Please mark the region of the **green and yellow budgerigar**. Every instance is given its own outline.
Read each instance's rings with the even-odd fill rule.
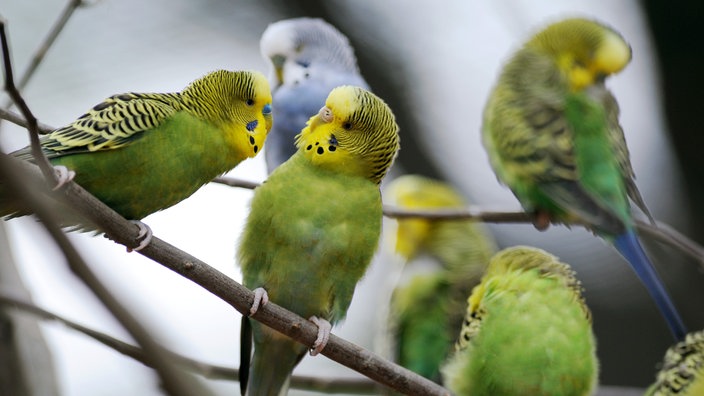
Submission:
[[[590,313],[583,299],[581,285],[568,265],[546,252],[532,247],[518,246],[501,250],[492,258],[480,284],[474,288],[468,300],[468,306],[455,353],[443,368],[444,383],[456,396],[509,395],[591,395],[597,380],[598,367]]]
[[[466,297],[479,280],[496,248],[494,240],[482,224],[469,220],[431,220],[424,218],[398,218],[394,241],[396,251],[408,261],[401,281],[392,294],[389,316],[389,326],[393,355],[397,363],[433,381],[440,382],[440,366],[450,354],[456,337],[456,330],[461,326],[466,308]],[[440,181],[418,175],[404,175],[390,182],[384,191],[386,202],[405,209],[463,209],[468,205],[462,195],[450,186]],[[415,257],[429,255],[439,266],[430,272],[412,269]],[[405,273],[411,273],[407,282]]]
[[[704,395],[704,329],[686,335],[684,340],[669,348],[664,357],[660,371],[657,375],[656,382],[649,387],[645,394],[647,396],[695,396]]]
[[[526,210],[536,214],[536,228],[547,227],[551,221],[584,224],[597,235],[613,245],[630,264],[656,303],[675,338],[680,340],[687,330],[656,271],[644,252],[635,231],[629,198],[652,219],[636,186],[623,131],[618,120],[619,112],[618,103],[603,83],[607,77],[622,70],[631,60],[631,49],[618,32],[598,22],[582,19],[568,19],[552,24],[534,36],[507,61],[490,96],[484,112],[483,141],[498,178],[510,188]]]
[[[319,328],[319,336],[311,353],[316,354],[323,349],[329,336],[331,325],[343,319],[350,304],[356,284],[364,274],[376,249],[381,231],[382,204],[379,186],[399,150],[398,126],[390,109],[379,97],[359,87],[343,86],[332,90],[318,114],[313,116],[296,139],[298,150],[292,157],[274,170],[264,184],[256,189],[238,251],[239,263],[242,269],[244,286],[255,290],[255,300],[250,313],[255,313],[259,305],[271,301],[315,322]],[[249,340],[243,339],[241,362],[241,385],[243,393],[247,386],[249,395],[278,395],[284,389],[293,369],[304,356],[307,348],[279,333],[245,317],[242,324],[245,331],[251,325],[254,339],[254,351],[250,366]]]
[[[96,106],[67,126],[58,129],[41,139],[42,149],[54,166],[62,166],[75,173],[75,181],[102,201],[127,219],[139,220],[154,212],[170,207],[188,197],[215,177],[230,170],[243,160],[254,156],[261,150],[272,124],[271,111],[271,95],[266,77],[259,72],[218,70],[197,79],[179,93],[126,93],[112,96]],[[9,204],[0,206],[0,216],[23,215],[21,208]],[[30,149],[26,147],[12,154],[19,158],[32,160]]]

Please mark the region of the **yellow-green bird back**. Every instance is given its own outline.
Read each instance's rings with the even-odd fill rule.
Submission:
[[[331,91],[324,106],[317,115],[313,116],[296,140],[298,151],[288,160],[274,170],[264,184],[256,189],[238,250],[239,263],[242,269],[244,285],[251,289],[264,287],[270,300],[306,318],[314,316],[336,323],[345,317],[357,283],[364,274],[377,246],[381,229],[382,205],[379,185],[392,163],[399,148],[398,126],[390,109],[380,98],[361,88],[343,85]],[[245,328],[251,323],[254,341],[254,354],[249,365],[248,345],[242,345],[241,373],[249,367],[251,371],[247,392],[251,395],[277,395],[284,389],[293,369],[306,353],[306,347],[251,319],[242,323]]]
[[[479,281],[496,247],[495,242],[483,224],[468,220],[431,220],[424,218],[405,218],[397,220],[394,239],[395,251],[408,261],[401,276],[401,281],[392,294],[389,315],[389,335],[395,362],[433,381],[441,382],[440,367],[452,350],[456,336],[456,330],[461,326],[466,308],[466,296]],[[419,210],[458,209],[466,208],[468,204],[462,195],[449,185],[440,181],[418,175],[403,175],[390,182],[384,191],[384,196],[387,203],[406,209]],[[439,265],[431,270],[418,270],[425,262],[415,262],[416,257],[428,255]]]
[[[243,160],[254,156],[261,150],[272,124],[271,113],[271,95],[266,78],[259,72],[218,70],[194,81],[179,93],[128,93],[115,95],[95,106],[68,126],[57,129],[41,140],[42,149],[53,165],[62,165],[76,172],[75,181],[109,206],[128,219],[138,220],[152,213],[169,207],[188,197],[215,177],[230,170]],[[21,207],[2,202],[0,215],[24,215]],[[12,153],[19,158],[32,160],[29,147]]]
[[[684,340],[669,348],[664,357],[661,368],[656,377],[656,382],[649,387],[645,394],[647,396],[697,396],[704,395],[704,329],[686,335]]]
[[[466,315],[454,355],[443,368],[444,384],[458,396],[505,395],[548,395],[563,396],[591,394],[597,381],[598,366],[595,350],[595,341],[591,326],[591,316],[581,294],[581,286],[570,267],[545,251],[530,247],[518,246],[502,250],[493,257],[480,284],[474,288],[468,300]]]

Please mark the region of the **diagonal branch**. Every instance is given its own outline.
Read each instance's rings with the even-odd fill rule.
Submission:
[[[153,237],[150,243],[138,252],[199,285],[235,308],[241,313],[247,314],[255,296],[251,291],[214,268],[191,255],[178,249],[157,237]],[[430,395],[449,395],[448,391],[440,386],[365,349],[331,334],[330,339],[322,354],[382,384],[407,394]],[[126,246],[134,248],[138,245],[136,226],[122,217],[71,180],[62,188],[62,192],[52,194],[58,199],[75,209],[111,239]],[[309,347],[313,344],[317,336],[317,326],[305,319],[271,302],[259,310],[253,318]],[[0,169],[4,169],[10,161],[13,169],[0,173],[0,179],[10,174],[15,175],[26,183],[41,184],[41,176],[36,166],[26,162],[20,162],[0,153]],[[51,194],[48,188],[42,193]]]
[[[149,367],[151,362],[146,358],[143,349],[98,331],[92,329],[54,313],[41,308],[23,299],[0,291],[0,304],[4,304],[47,320],[57,321],[70,328],[92,338],[98,342]],[[365,378],[355,379],[336,378],[332,379],[322,379],[314,377],[293,375],[291,382],[291,388],[324,392],[366,394],[373,394],[378,392],[377,384]],[[233,380],[238,379],[238,370],[230,367],[208,364],[171,351],[165,350],[170,360],[192,372],[210,379]]]

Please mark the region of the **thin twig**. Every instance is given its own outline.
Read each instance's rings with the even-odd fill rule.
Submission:
[[[5,75],[5,90],[17,106],[27,122],[27,127],[30,138],[32,153],[47,182],[52,181],[55,186],[57,180],[56,175],[50,163],[42,151],[39,140],[38,123],[28,106],[14,84],[13,70],[10,56],[9,43],[6,32],[6,21],[0,16],[0,39],[2,48],[3,62],[3,68]]]
[[[15,124],[21,127],[29,129],[29,125],[25,119],[19,114],[13,112],[4,108],[0,108],[0,119],[6,120]],[[38,123],[38,129],[40,134],[47,134],[55,129],[43,123]]]
[[[26,85],[44,58],[47,52],[63,29],[77,7],[82,6],[82,0],[69,0],[69,1],[57,20],[54,24],[45,38],[35,52],[31,59],[29,64],[19,80],[16,88],[21,91]]]
[[[151,363],[145,356],[144,351],[140,348],[99,331],[94,330],[62,316],[51,312],[21,298],[4,293],[0,290],[0,304],[4,304],[37,316],[43,319],[57,321],[70,328],[92,338],[98,342],[149,367]],[[364,377],[357,379],[339,378],[323,379],[307,376],[293,375],[291,382],[291,388],[324,392],[366,394],[373,394],[378,391],[377,384]],[[209,379],[230,380],[235,381],[238,377],[238,370],[231,367],[209,364],[168,350],[164,350],[170,360],[190,371]]]
[[[260,183],[249,181],[227,177],[216,177],[212,182],[229,186],[242,188],[249,189],[254,189],[260,185]]]

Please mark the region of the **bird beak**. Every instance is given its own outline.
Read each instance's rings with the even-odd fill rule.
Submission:
[[[281,55],[275,55],[271,57],[274,68],[274,77],[275,75],[274,88],[275,88],[283,84],[283,75],[284,69],[285,57]]]
[[[310,129],[313,130],[322,124],[326,124],[331,122],[334,118],[332,111],[326,106],[323,106],[319,111],[317,115],[311,118],[310,123]]]

